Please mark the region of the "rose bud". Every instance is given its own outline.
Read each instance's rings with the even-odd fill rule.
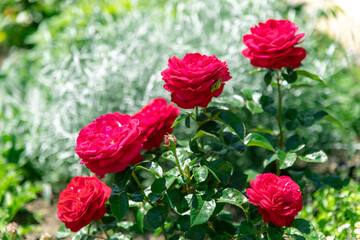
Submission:
[[[6,225],[6,233],[10,235],[11,236],[12,236],[16,235],[18,226],[18,223],[14,222],[12,222]]]
[[[169,147],[176,147],[177,142],[175,136],[172,134],[167,134],[166,136],[165,134],[164,145],[164,146]]]
[[[263,23],[259,23],[259,26],[251,27],[251,34],[247,34],[243,36],[243,43],[248,47],[241,52],[247,58],[249,58],[253,66],[271,69],[281,69],[284,67],[298,68],[303,60],[306,56],[306,50],[300,47],[294,47],[302,42],[300,39],[304,37],[305,33],[302,33],[295,35],[299,28],[294,23],[287,20],[278,20],[270,19]]]

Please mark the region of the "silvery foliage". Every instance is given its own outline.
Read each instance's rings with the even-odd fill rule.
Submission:
[[[26,154],[32,159],[34,165],[44,172],[44,180],[51,182],[57,182],[62,179],[87,172],[87,169],[79,164],[80,160],[74,153],[77,134],[84,126],[100,115],[115,111],[132,114],[137,111],[153,97],[163,97],[170,99],[169,93],[164,90],[160,72],[166,68],[168,58],[174,56],[182,57],[187,52],[197,52],[210,55],[214,54],[220,59],[227,62],[233,78],[226,85],[223,96],[231,97],[240,93],[243,88],[258,89],[263,82],[260,75],[249,75],[253,68],[240,52],[244,48],[241,37],[260,21],[265,21],[270,18],[286,18],[295,22],[300,26],[301,32],[306,32],[306,40],[302,47],[311,48],[316,42],[310,38],[314,30],[314,23],[310,24],[297,16],[294,10],[288,11],[284,2],[276,0],[206,0],[202,1],[168,1],[158,8],[134,9],[117,18],[95,9],[91,17],[84,18],[79,9],[73,8],[74,22],[65,26],[62,33],[51,38],[51,20],[42,24],[35,38],[42,39],[35,52],[41,60],[37,68],[41,70],[33,75],[37,83],[28,92],[22,118],[28,123],[29,133],[26,137]],[[309,55],[304,63],[309,65],[318,75],[329,74],[335,71],[331,63],[331,57],[315,61],[315,56]]]

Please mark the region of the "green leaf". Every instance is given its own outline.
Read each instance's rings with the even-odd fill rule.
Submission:
[[[244,172],[248,177],[247,176],[247,181],[254,180],[255,180],[255,177],[260,174],[260,173],[252,169],[247,169],[249,170],[245,170]]]
[[[195,153],[202,153],[202,151],[199,146],[196,140],[196,139],[194,140],[190,140],[189,143],[190,150]]]
[[[112,214],[120,221],[124,218],[127,213],[129,208],[129,204],[128,197],[126,192],[123,192],[119,194],[118,193],[114,194],[111,194],[110,199],[109,198]]]
[[[303,219],[295,219],[291,227],[296,228],[302,235],[305,239],[310,240],[319,240],[319,238],[318,234],[313,226],[307,220]]]
[[[304,161],[309,162],[323,163],[327,161],[328,159],[326,153],[321,150],[319,151],[308,154],[304,156],[299,156],[300,159]]]
[[[341,124],[341,122],[332,116],[328,114],[329,115],[327,115],[323,117],[322,116],[322,120],[325,120],[334,124],[345,130],[347,129]]]
[[[240,208],[245,212],[245,210],[243,206],[241,205],[249,201],[247,199],[239,190],[231,188],[226,188],[228,189],[223,190],[222,195],[218,200],[218,202],[221,202],[231,204],[236,206]]]
[[[195,167],[193,170],[194,177],[197,182],[201,182],[205,181],[208,175],[208,168],[206,166],[203,166],[199,167]]]
[[[269,240],[280,240],[284,239],[283,237],[284,233],[284,229],[276,226],[270,223],[268,224],[268,228],[267,235]]]
[[[233,172],[233,168],[231,164],[229,162],[219,159],[209,163],[207,167],[209,168],[209,170],[219,182],[223,182],[221,183],[226,184],[229,182],[229,178],[230,178]]]
[[[162,194],[166,189],[166,182],[165,178],[158,178],[157,180],[156,178],[151,186],[151,191],[155,194]]]
[[[196,135],[190,140],[192,141],[201,137],[205,135],[213,138],[218,139],[216,135],[210,133],[202,130],[201,130],[197,132]]]
[[[190,114],[188,114],[188,115],[185,119],[185,126],[188,128],[190,128]]]
[[[136,215],[135,219],[136,221],[136,225],[140,232],[142,233],[144,228],[144,222],[145,210],[142,208],[138,208],[137,212],[136,210]]]
[[[311,79],[319,82],[325,85],[327,85],[327,83],[320,77],[316,75],[311,73],[304,70],[296,70],[295,73],[296,71],[297,75],[299,75],[307,77]]]
[[[210,218],[215,209],[216,205],[215,200],[205,201],[200,197],[202,196],[193,196],[190,211],[190,213],[191,227],[197,225],[204,223]]]
[[[257,69],[255,70],[251,72],[250,71],[250,75],[252,75],[264,72],[267,70],[264,69]]]
[[[277,154],[273,154],[269,156],[268,156],[265,160],[263,164],[264,168],[268,165],[276,160],[278,160],[278,156]]]
[[[188,231],[185,234],[185,239],[190,239],[197,240],[204,239],[206,232],[207,234],[208,229],[206,225],[204,224],[202,225],[197,225],[193,227]]]
[[[287,153],[280,150],[278,150],[277,153],[278,158],[280,161],[280,169],[284,169],[292,166],[295,162],[297,158],[297,154],[295,153],[290,153],[292,152]]]
[[[315,86],[308,84],[292,84],[291,87],[291,89],[304,88],[312,88]]]
[[[185,232],[187,232],[190,228],[190,216],[188,215],[184,215],[180,216],[177,220],[177,225],[180,231]]]
[[[179,170],[175,168],[173,168],[168,171],[164,173],[164,176],[166,180],[166,188],[168,189],[178,177],[179,176],[180,176]]]
[[[116,173],[115,178],[115,183],[119,188],[120,190],[124,189],[131,176],[132,171],[131,170],[128,166],[127,168],[120,172]]]
[[[297,73],[290,68],[287,68],[287,73],[283,72],[282,73],[283,78],[289,83],[290,83],[290,84],[295,82],[297,79]]]
[[[168,211],[167,207],[165,206],[155,206],[149,210],[145,216],[144,221],[144,228],[150,230],[152,230],[162,226],[164,223],[165,222]]]
[[[264,80],[267,86],[268,85],[272,82],[271,81],[273,76],[273,72],[272,71],[268,71],[264,76]]]
[[[297,118],[298,112],[297,110],[293,108],[290,108],[286,110],[284,114],[285,118],[290,119],[288,120],[293,121]]]
[[[213,92],[220,88],[222,84],[222,80],[220,79],[219,78],[216,82],[211,85],[211,92]]]
[[[217,115],[217,119],[226,124],[233,132],[237,134],[239,138],[243,141],[245,136],[245,126],[237,115],[230,111],[226,110],[221,112]]]
[[[139,170],[140,169],[145,170],[151,173],[157,177],[159,178],[162,177],[163,173],[163,171],[160,165],[154,162],[151,162],[150,166],[148,167],[146,167],[139,165],[135,167],[135,170]]]
[[[262,147],[271,151],[275,152],[275,150],[268,140],[264,137],[261,135],[257,133],[249,133],[245,138],[244,143],[248,146],[257,146]]]
[[[62,224],[58,230],[56,234],[56,238],[61,239],[61,238],[65,238],[72,235],[73,234],[74,234],[71,230],[65,227],[65,224]]]
[[[172,125],[171,128],[173,128],[177,125],[182,121],[186,119],[187,115],[186,114],[182,114],[178,116]]]

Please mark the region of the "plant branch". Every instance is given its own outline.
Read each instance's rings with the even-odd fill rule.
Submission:
[[[147,197],[144,191],[143,185],[140,182],[135,173],[135,167],[132,171],[132,176],[139,187],[141,191],[144,196],[144,198],[146,201],[147,202],[152,206],[153,206],[155,205],[151,203]]]
[[[103,223],[101,219],[98,220],[98,221],[100,229],[105,233],[106,237],[106,239],[110,240],[108,239],[110,239],[110,237],[105,229],[100,226],[103,224]]]
[[[282,98],[281,87],[280,76],[279,71],[276,71],[277,88],[278,96],[278,115],[276,118],[277,120],[280,133],[279,132],[280,138],[278,144],[281,150],[283,148],[284,144],[284,133],[282,127]],[[280,174],[280,166],[279,160],[277,160],[275,161],[276,167],[276,175],[279,176]]]
[[[181,168],[180,162],[177,155],[176,150],[177,149],[173,149],[172,151],[176,161],[176,163],[180,173],[183,177],[184,178],[186,179],[186,190],[189,195],[190,192],[188,184],[188,178],[185,174]]]

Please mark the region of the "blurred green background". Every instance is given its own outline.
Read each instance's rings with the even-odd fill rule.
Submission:
[[[275,123],[263,114],[250,115],[240,99],[245,97],[246,89],[260,90],[264,88],[261,74],[249,75],[254,69],[240,53],[243,48],[242,37],[253,26],[270,18],[284,18],[295,22],[306,35],[303,46],[309,54],[303,62],[304,68],[321,76],[326,80],[327,85],[317,84],[304,80],[300,83],[313,85],[295,90],[294,96],[285,98],[285,107],[297,106],[318,111],[324,109],[341,122],[344,128],[323,121],[304,130],[301,137],[308,139],[312,146],[326,150],[331,160],[317,170],[324,174],[340,172],[345,177],[352,177],[355,182],[359,180],[359,175],[347,170],[359,168],[360,102],[360,69],[356,63],[358,54],[317,28],[317,23],[343,13],[339,7],[333,6],[306,11],[307,4],[290,2],[283,0],[202,0],[40,0],[3,0],[0,4],[0,63],[0,149],[2,161],[17,167],[23,177],[21,181],[40,182],[44,187],[42,197],[52,200],[51,194],[62,190],[72,176],[89,173],[74,152],[76,136],[83,127],[101,114],[118,111],[131,114],[137,111],[152,98],[163,96],[170,100],[169,94],[163,89],[160,73],[167,65],[167,59],[175,55],[181,57],[188,52],[198,52],[209,55],[215,54],[219,59],[227,62],[233,79],[226,84],[223,95],[214,102],[230,104],[241,109],[240,114],[249,129],[270,127]],[[239,160],[239,165],[245,168],[250,166],[246,156]]]

